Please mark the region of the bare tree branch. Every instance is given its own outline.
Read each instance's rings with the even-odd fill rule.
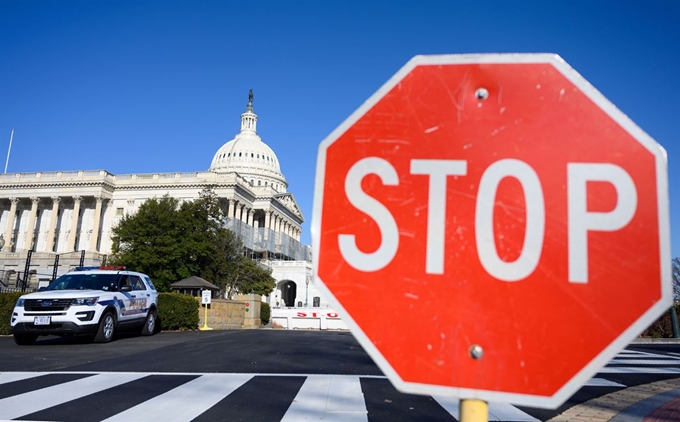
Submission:
[[[680,257],[677,257],[672,260],[672,277],[674,297],[675,301],[680,301]]]

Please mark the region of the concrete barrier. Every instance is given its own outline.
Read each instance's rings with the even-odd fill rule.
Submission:
[[[329,308],[273,308],[271,311],[271,317],[272,327],[278,329],[305,329],[328,330],[348,330],[347,325],[340,318],[337,312]]]

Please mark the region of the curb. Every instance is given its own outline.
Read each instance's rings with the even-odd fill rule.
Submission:
[[[623,389],[588,401],[574,406],[568,409],[563,413],[549,420],[549,422],[604,422],[608,421],[627,422],[640,421],[657,410],[662,408],[666,403],[674,401],[676,397],[676,392],[680,392],[680,377],[636,386]]]
[[[636,338],[629,344],[680,344],[680,338]]]

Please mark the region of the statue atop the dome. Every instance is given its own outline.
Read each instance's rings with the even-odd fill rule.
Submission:
[[[253,91],[251,88],[249,91],[249,98],[248,107],[251,108],[252,108],[254,95],[253,96]]]

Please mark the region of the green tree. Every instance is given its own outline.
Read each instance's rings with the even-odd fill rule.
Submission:
[[[212,188],[205,188],[200,194],[197,200],[183,203],[179,210],[181,216],[182,226],[180,230],[183,237],[183,258],[192,273],[212,282],[224,289],[230,273],[234,271],[242,255],[243,247],[242,242],[235,233],[222,226],[226,216],[219,204],[219,199]]]
[[[173,282],[195,275],[208,280],[226,290],[231,290],[229,286],[234,279],[251,283],[243,288],[260,291],[265,289],[261,282],[264,278],[258,265],[244,264],[243,246],[238,236],[223,226],[225,215],[219,204],[219,199],[212,188],[208,187],[200,192],[198,199],[181,203],[177,200],[166,196],[160,199],[151,199],[143,203],[135,214],[125,217],[112,230],[113,241],[111,263],[125,266],[136,271],[144,272],[150,276],[160,291],[168,291]]]
[[[249,294],[268,295],[273,291],[276,285],[275,279],[271,275],[271,270],[262,266],[258,263],[245,257],[241,256],[238,263],[231,273],[226,286],[226,294],[228,298],[232,298],[234,294],[238,293],[245,294]]]
[[[188,275],[187,269],[182,258],[183,252],[179,240],[181,226],[180,216],[177,212],[178,200],[166,196],[160,199],[153,198],[142,203],[136,214],[125,216],[112,230],[112,255],[110,262],[116,265],[124,265],[130,269],[148,274],[154,282],[159,291],[168,291],[170,284]]]

